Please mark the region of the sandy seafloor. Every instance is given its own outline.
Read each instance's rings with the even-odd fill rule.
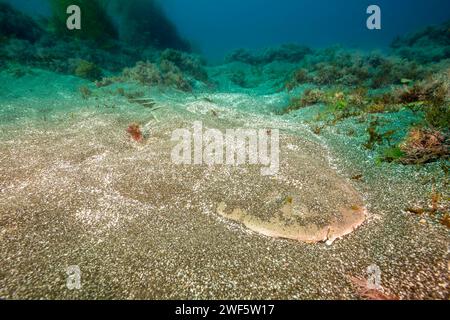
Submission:
[[[421,218],[403,210],[409,206],[428,201],[432,179],[439,189],[445,187],[443,173],[436,164],[420,168],[383,163],[378,165],[354,142],[363,139],[362,133],[351,137],[339,133],[349,127],[361,131],[356,122],[349,120],[327,129],[318,137],[302,121],[308,118],[309,107],[293,115],[275,116],[267,111],[286,100],[285,93],[271,93],[246,90],[191,94],[158,90],[146,91],[161,109],[151,112],[103,89],[93,89],[93,97],[82,99],[77,88],[90,83],[74,77],[34,70],[19,79],[3,71],[0,77],[0,298],[69,299],[355,299],[359,297],[348,276],[366,277],[366,267],[375,264],[381,269],[382,285],[386,293],[404,299],[448,299],[448,232],[445,227],[429,219],[424,223]],[[330,245],[323,243],[312,244],[272,238],[255,233],[217,214],[217,205],[223,201],[254,210],[255,215],[264,215],[268,192],[289,193],[294,189],[326,214],[332,214],[332,209],[346,201],[346,195],[335,190],[341,183],[357,190],[367,209],[366,221],[355,231]],[[281,129],[280,173],[274,177],[261,177],[258,166],[237,167],[176,166],[170,162],[170,134],[175,128],[190,127],[194,120],[201,120],[208,127],[224,128],[243,127]],[[77,264],[81,270],[82,290],[68,290],[66,286],[66,267]],[[146,138],[142,143],[133,142],[126,134],[127,125],[136,121],[142,124]],[[360,174],[364,176],[359,182],[349,178]]]

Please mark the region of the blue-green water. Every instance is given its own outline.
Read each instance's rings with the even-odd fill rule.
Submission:
[[[183,36],[189,40],[209,58],[216,61],[232,50],[243,47],[257,49],[293,42],[315,47],[323,47],[339,44],[356,48],[376,49],[388,47],[393,38],[429,25],[442,23],[449,19],[450,5],[447,0],[410,0],[381,0],[376,2],[356,0],[335,1],[331,0],[288,0],[274,1],[270,0],[220,1],[197,0],[195,1],[169,0],[161,2],[161,7]],[[10,2],[28,14],[35,15],[50,16],[50,9],[46,0],[14,0]],[[382,10],[382,29],[375,32],[369,31],[366,27],[366,8],[372,4],[379,5]],[[151,18],[151,11],[146,12],[145,7],[136,20]],[[121,14],[113,11],[114,16]],[[150,2],[134,0],[133,2]]]

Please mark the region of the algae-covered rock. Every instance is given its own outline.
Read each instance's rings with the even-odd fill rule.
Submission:
[[[440,25],[427,27],[422,30],[402,37],[398,37],[392,42],[391,46],[396,54],[409,60],[414,60],[423,63],[437,62],[446,59],[450,59],[450,20]]]
[[[100,79],[102,76],[102,70],[95,64],[91,62],[84,60],[79,60],[74,71],[74,74],[79,77],[87,79],[93,81]]]
[[[155,63],[141,61],[131,68],[125,68],[119,77],[108,78],[103,81],[108,83],[119,82],[125,82],[127,81],[136,82],[143,85],[150,86],[163,86],[176,88],[183,91],[188,92],[192,90],[192,86],[180,69],[173,63],[167,60],[162,60],[159,65]]]
[[[169,61],[178,67],[182,71],[190,75],[196,79],[204,82],[208,82],[208,75],[206,71],[203,66],[204,62],[200,57],[189,54],[179,51],[171,49],[167,49],[162,52],[160,58],[161,62],[165,61]]]

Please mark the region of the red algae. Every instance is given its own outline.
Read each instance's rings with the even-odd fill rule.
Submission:
[[[134,124],[130,124],[127,129],[127,132],[131,137],[134,141],[138,142],[142,142],[143,138],[143,135],[141,130],[139,124],[133,123]]]

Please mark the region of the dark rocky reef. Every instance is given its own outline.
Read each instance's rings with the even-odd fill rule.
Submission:
[[[239,49],[229,54],[226,58],[226,62],[241,62],[253,65],[263,65],[268,64],[275,61],[300,62],[306,55],[312,53],[312,50],[307,47],[294,44],[286,44],[280,46],[276,48],[269,48],[260,53],[252,53],[251,51],[244,49]]]
[[[9,64],[17,64],[45,69],[59,73],[72,74],[91,80],[97,80],[105,73],[117,73],[128,67],[134,66],[138,61],[149,61],[160,65],[169,82],[183,84],[181,73],[185,73],[198,80],[206,82],[208,77],[203,68],[203,61],[199,58],[180,51],[171,50],[163,51],[167,48],[189,48],[188,43],[181,39],[173,26],[153,0],[133,1],[129,3],[119,2],[123,10],[119,15],[124,26],[112,19],[110,13],[120,8],[114,7],[114,2],[106,2],[99,0],[78,0],[74,1],[58,0],[48,0],[52,9],[52,16],[47,20],[37,21],[7,4],[0,1],[0,64],[3,68]],[[75,33],[68,32],[65,23],[67,17],[66,8],[69,4],[79,5],[85,13],[85,20],[90,24]],[[118,39],[124,33],[131,37],[128,42]],[[151,15],[146,11],[149,7]],[[187,85],[182,88],[188,89]]]
[[[403,37],[398,37],[392,42],[391,46],[395,54],[403,58],[416,61],[422,63],[438,62],[445,59],[450,59],[450,21],[437,26],[430,26],[418,32],[412,33]]]
[[[8,4],[0,1],[0,39],[3,43],[6,39],[13,38],[22,39],[27,41],[34,42],[38,40],[41,36],[43,31],[41,27],[30,17],[18,11]]]

